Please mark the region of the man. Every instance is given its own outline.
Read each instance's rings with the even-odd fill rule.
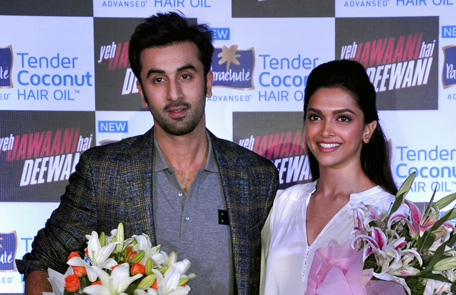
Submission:
[[[17,263],[19,270],[26,275],[26,295],[39,294],[50,287],[46,280],[48,267],[64,273],[66,257],[72,250],[85,248],[85,236],[93,230],[108,232],[120,222],[124,223],[126,237],[144,232],[150,236],[153,244],[160,244],[165,252],[176,251],[179,259],[188,258],[192,264],[190,271],[198,276],[188,284],[193,288],[190,294],[258,294],[260,269],[260,232],[271,206],[278,184],[277,170],[271,162],[228,141],[219,139],[206,129],[204,111],[206,97],[210,97],[213,78],[210,68],[213,49],[211,32],[206,25],[189,25],[183,17],[175,13],[153,15],[137,27],[130,40],[129,55],[131,67],[138,79],[138,87],[144,103],[153,115],[154,127],[144,135],[126,139],[114,144],[90,149],[82,155],[59,206],[35,239],[30,253]]]

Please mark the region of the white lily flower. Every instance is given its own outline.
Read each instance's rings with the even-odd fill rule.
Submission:
[[[160,268],[168,261],[168,257],[165,252],[160,251],[160,245],[153,247],[151,242],[149,236],[145,234],[140,235],[133,235],[133,237],[125,241],[125,245],[131,244],[132,240],[136,240],[137,244],[134,246],[134,250],[137,251],[144,250],[145,254],[143,258],[141,259],[140,263],[145,264],[148,258],[152,258],[155,264]]]
[[[404,278],[402,278],[383,272],[379,274],[374,272],[373,275],[374,276],[379,279],[381,280],[388,281],[392,281],[401,284],[404,288],[406,290],[407,294],[411,295],[411,290],[407,284]]]
[[[92,267],[96,271],[101,282],[101,285],[92,285],[87,287],[83,289],[83,292],[90,295],[125,295],[124,291],[128,288],[130,284],[139,278],[143,276],[142,274],[137,274],[131,277],[130,276],[130,267],[128,263],[124,263],[114,268],[110,275],[103,270],[99,267]]]
[[[169,268],[165,273],[164,277],[159,271],[154,269],[152,270],[156,276],[158,288],[158,295],[185,295],[190,292],[190,288],[188,285],[184,286],[178,286],[181,277],[181,273],[177,267]]]
[[[168,260],[168,265],[170,269],[175,268],[177,268],[181,274],[185,274],[186,272],[189,268],[191,263],[190,262],[188,259],[185,259],[181,261],[177,261],[177,255],[174,251],[170,253]]]
[[[435,295],[448,294],[452,294],[451,291],[451,284],[446,282],[438,281],[439,280],[426,279],[426,283],[425,288],[423,295]]]
[[[89,281],[93,282],[97,280],[97,273],[92,267],[92,266],[85,261],[79,257],[74,257],[69,260],[68,260],[67,264],[71,266],[78,266],[85,267]],[[113,266],[117,264],[114,260],[114,264],[115,263]]]
[[[158,295],[158,291],[152,288],[149,288],[147,291],[139,289],[138,289],[134,291],[134,295]]]
[[[87,255],[92,265],[93,266],[97,266],[107,268],[118,264],[113,259],[109,258],[114,248],[121,242],[111,242],[102,248],[96,231],[92,231],[92,234],[89,239],[88,244],[87,251]],[[115,263],[112,265],[112,261]]]
[[[73,270],[72,267],[69,267],[64,275],[50,268],[48,268],[48,279],[51,285],[52,289],[53,292],[43,292],[43,295],[63,295],[64,293],[65,277],[73,274]]]
[[[72,266],[81,266],[86,268],[88,278],[93,283],[97,278],[97,272],[91,267],[96,266],[109,269],[118,264],[115,260],[109,257],[116,246],[119,242],[112,242],[101,248],[101,246],[97,232],[92,231],[92,235],[88,236],[88,240],[87,255],[90,261],[90,264],[86,262],[86,261],[79,257],[73,257],[66,263]]]

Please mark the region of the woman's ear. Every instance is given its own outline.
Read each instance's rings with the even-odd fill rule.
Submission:
[[[372,136],[373,132],[374,132],[378,122],[379,121],[375,120],[370,123],[365,125],[364,131],[363,134],[363,142],[367,144],[370,140]]]

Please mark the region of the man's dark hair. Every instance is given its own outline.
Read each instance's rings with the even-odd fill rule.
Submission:
[[[213,33],[206,24],[191,24],[189,20],[185,19],[183,15],[175,12],[159,13],[148,18],[138,25],[135,30],[130,39],[129,46],[129,55],[130,67],[141,83],[140,74],[142,67],[140,59],[142,51],[148,48],[167,46],[184,42],[189,41],[195,44],[198,49],[198,57],[204,67],[205,77],[210,70],[214,48],[212,43],[213,37]]]

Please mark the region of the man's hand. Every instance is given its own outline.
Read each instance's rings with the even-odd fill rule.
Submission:
[[[35,270],[28,274],[26,278],[25,285],[25,295],[42,295],[42,292],[52,292],[52,288],[48,280],[48,273],[44,271],[39,270]]]

